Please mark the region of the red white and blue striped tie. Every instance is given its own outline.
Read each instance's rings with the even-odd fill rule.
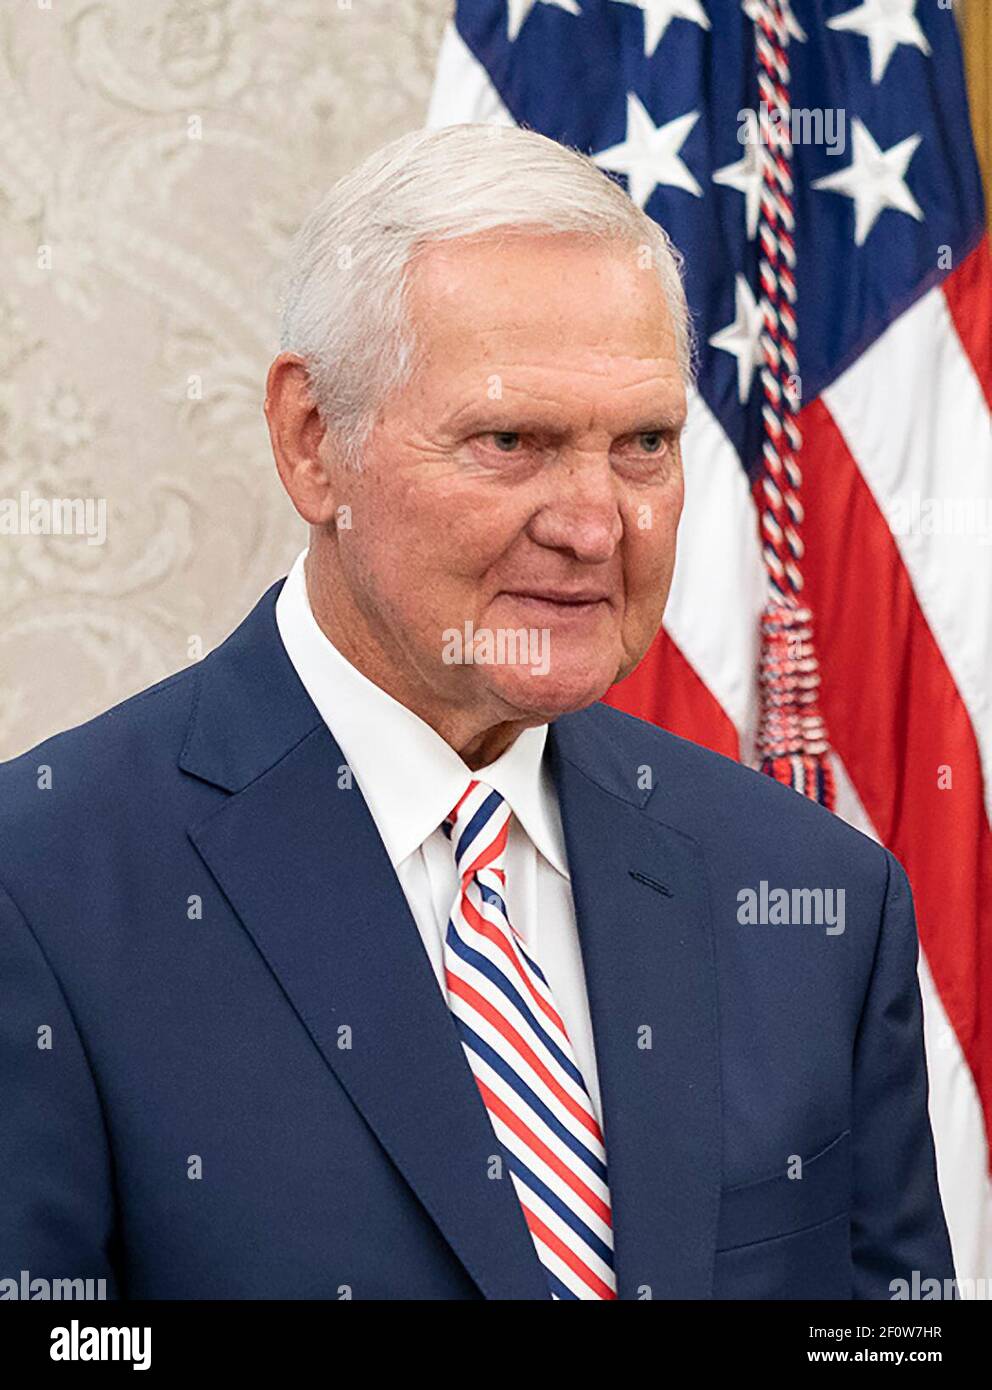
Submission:
[[[511,810],[500,794],[475,779],[442,825],[452,844],[460,884],[447,927],[444,954],[448,1000],[467,1057],[500,1144],[553,1299],[616,1299],[611,1213],[604,1140],[548,981],[510,922],[505,899],[505,858]]]

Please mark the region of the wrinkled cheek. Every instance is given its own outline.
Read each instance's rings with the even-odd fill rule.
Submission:
[[[641,538],[641,544],[632,548],[630,565],[627,573],[624,645],[628,652],[640,650],[642,655],[650,644],[661,622],[671,585],[674,570],[678,514],[669,511],[648,534]]]
[[[628,532],[628,570],[633,588],[644,591],[656,590],[660,581],[670,579],[674,566],[679,518],[681,514],[681,486],[676,497],[667,494],[663,504],[654,503],[649,513],[639,513],[637,529]]]

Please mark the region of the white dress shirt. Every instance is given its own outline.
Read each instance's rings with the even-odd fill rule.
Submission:
[[[473,777],[498,790],[512,810],[506,860],[506,898],[510,919],[549,981],[599,1122],[602,1117],[591,1022],[556,790],[543,758],[548,726],[525,729],[496,761],[473,772],[429,725],[362,674],[336,648],[318,626],[309,604],[304,569],[305,550],[297,559],[275,604],[277,625],[289,659],[339,747],[370,810],[411,911],[426,952],[444,995],[443,939],[458,883],[451,845],[440,826]]]

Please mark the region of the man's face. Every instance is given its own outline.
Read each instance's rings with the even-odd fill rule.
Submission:
[[[339,499],[351,507],[351,528],[337,531],[340,572],[370,634],[407,690],[411,675],[443,705],[474,709],[497,720],[556,716],[592,703],[639,662],[658,628],[669,589],[683,492],[679,437],[687,409],[671,321],[655,271],[639,266],[635,249],[597,246],[578,237],[515,234],[500,241],[487,237],[432,245],[410,271],[408,304],[426,359],[411,381],[387,400],[368,442],[361,474],[337,472]],[[465,662],[465,623],[475,635],[490,633],[490,660]],[[526,648],[509,634],[528,633]]]

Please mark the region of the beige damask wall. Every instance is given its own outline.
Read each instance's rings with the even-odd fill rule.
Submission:
[[[278,279],[288,240],[303,214],[340,172],[383,142],[423,122],[447,0],[29,0],[6,0],[0,17],[0,499],[63,498],[89,500],[89,511],[78,513],[89,535],[0,534],[0,760],[90,716],[174,670],[218,642],[290,563],[306,534],[275,479],[261,407],[265,369],[276,348]]]

